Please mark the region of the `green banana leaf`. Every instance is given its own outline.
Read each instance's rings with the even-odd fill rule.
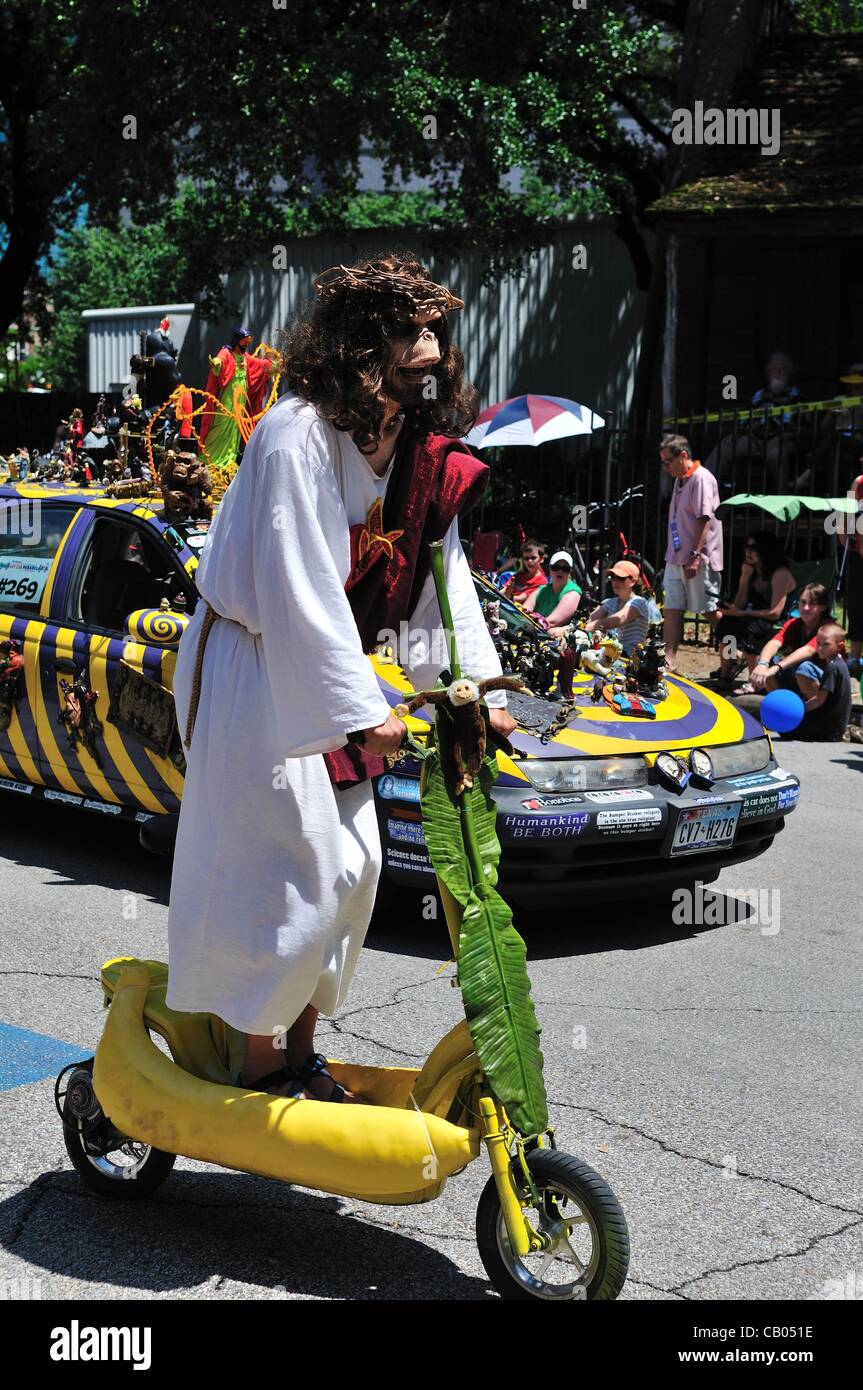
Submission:
[[[495,829],[496,809],[490,792],[497,773],[497,760],[487,755],[473,786],[456,798],[447,786],[440,758],[441,735],[446,740],[445,714],[438,712],[430,742],[433,752],[423,764],[421,790],[424,835],[434,871],[463,909],[459,939],[458,976],[470,1031],[482,1068],[515,1128],[525,1135],[543,1132],[549,1124],[539,1039],[540,1029],[530,994],[525,944],[513,925],[511,910],[495,888],[501,849]]]
[[[435,730],[429,736],[430,755],[424,765],[421,786],[421,800],[425,840],[435,872],[462,907],[466,906],[472,887],[469,859],[464,844],[459,799],[468,798],[485,881],[492,887],[496,885],[500,851],[495,825],[497,811],[491,796],[491,788],[497,774],[496,760],[486,757],[473,789],[464,792],[462,798],[455,798],[448,789],[440,763],[437,731],[438,718],[435,722]]]

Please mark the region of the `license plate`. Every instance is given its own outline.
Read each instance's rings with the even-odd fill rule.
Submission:
[[[670,846],[670,856],[728,848],[734,843],[741,807],[740,801],[696,807],[681,808]]]

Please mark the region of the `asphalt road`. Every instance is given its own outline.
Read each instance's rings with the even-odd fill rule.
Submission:
[[[634,1250],[624,1299],[815,1299],[863,1296],[863,1190],[858,1143],[863,1128],[861,1014],[860,811],[863,804],[863,747],[789,744],[781,760],[804,780],[800,806],[768,854],[707,889],[705,922],[675,923],[671,904],[646,911],[636,899],[580,911],[577,897],[542,918],[520,917],[543,1034],[547,1082],[559,1146],[584,1158],[610,1181],[626,1212]],[[165,958],[169,868],[138,849],[134,830],[58,808],[32,807],[6,795],[0,808],[0,941],[0,1052],[3,1149],[0,1167],[0,1293],[59,1299],[484,1299],[495,1296],[480,1266],[473,1233],[475,1206],[489,1170],[484,1156],[449,1183],[438,1202],[390,1209],[334,1198],[181,1159],[167,1182],[144,1204],[105,1204],[87,1192],[69,1165],[52,1101],[52,1078],[64,1059],[91,1055],[104,1018],[96,976],[102,959],[122,953]],[[440,965],[449,953],[445,924],[424,920],[419,900],[405,897],[387,919],[374,922],[345,1013],[320,1031],[319,1042],[330,1055],[373,1063],[418,1065],[459,1015],[459,1001]],[[733,893],[761,891],[758,904],[734,909]]]

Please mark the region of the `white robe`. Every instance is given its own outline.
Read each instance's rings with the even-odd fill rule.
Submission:
[[[277,402],[254,431],[240,468],[216,513],[196,571],[197,588],[221,615],[207,637],[199,704],[187,767],[174,859],[169,912],[170,1008],[214,1013],[239,1030],[261,1036],[291,1025],[309,1003],[332,1015],[343,1003],[371,918],[381,864],[381,847],[370,781],[340,792],[330,782],[321,754],[344,746],[347,732],[379,725],[390,711],[362,645],[343,586],[350,570],[349,526],[364,521],[374,500],[384,497],[393,466],[379,478],[347,434],[320,420],[313,407],[291,394]],[[489,636],[454,522],[444,541],[447,584],[463,668],[478,679],[501,673]],[[430,573],[410,622],[411,648],[399,647],[400,660],[415,689],[433,686],[440,669],[440,613]],[[178,723],[184,737],[203,603],[199,602],[180,643],[174,682]],[[493,692],[488,704],[505,704],[503,692]]]

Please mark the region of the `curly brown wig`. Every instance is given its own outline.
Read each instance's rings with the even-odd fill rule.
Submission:
[[[433,304],[441,309],[441,317],[429,325],[437,335],[441,358],[428,372],[436,381],[435,399],[412,399],[403,403],[406,425],[420,440],[435,432],[461,438],[475,422],[478,406],[476,390],[465,380],[463,353],[452,344],[446,313],[462,303],[432,281],[428,271],[411,252],[397,251],[376,256],[353,267],[339,267],[323,273],[316,283],[318,298],[284,336],[282,374],[290,389],[315,406],[319,416],[351,434],[361,452],[372,452],[379,444],[387,399],[398,398],[387,366],[388,340],[400,334],[420,306]]]

